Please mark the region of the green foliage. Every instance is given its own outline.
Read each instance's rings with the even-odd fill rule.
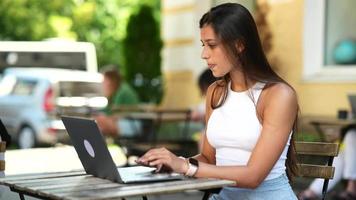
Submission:
[[[160,0],[0,0],[0,40],[27,41],[34,41],[43,40],[49,38],[68,38],[72,40],[93,42],[96,48],[99,67],[108,64],[118,64],[123,66],[122,71],[129,83],[133,84],[136,76],[143,78],[141,84],[138,80],[134,86],[138,91],[143,101],[148,102],[159,102],[161,98],[160,75],[161,75],[160,66],[161,59],[160,52],[162,46],[162,42],[160,38],[159,21],[160,11]],[[135,10],[136,14],[132,15]]]
[[[114,63],[117,64],[121,58],[118,58],[119,54],[120,39],[119,28],[119,14],[120,10],[116,0],[97,0],[95,1],[86,1],[77,5],[73,10],[73,18],[72,16],[73,24],[73,30],[77,33],[78,41],[88,41],[93,42],[96,48],[99,66],[110,63]]]
[[[99,67],[106,64],[122,64],[121,43],[126,35],[126,28],[128,19],[133,10],[136,10],[138,6],[145,4],[154,7],[155,11],[155,16],[159,18],[160,0],[0,0],[0,40],[27,41],[37,41],[55,37],[60,38],[67,38],[74,40],[93,42],[96,47]]]
[[[160,70],[161,60],[160,53],[162,46],[162,41],[160,37],[160,31],[158,22],[154,18],[153,12],[151,7],[143,4],[139,9],[137,13],[132,15],[129,19],[127,27],[127,35],[123,42],[123,49],[125,72],[126,78],[130,83],[134,83],[133,86],[138,91],[141,101],[158,103],[161,99],[162,94],[161,83],[161,68]]]
[[[295,140],[298,141],[314,142],[319,141],[321,140],[319,136],[315,133],[305,132],[297,132],[295,135]]]
[[[73,4],[71,0],[54,0],[50,1],[44,0],[1,0],[0,7],[0,40],[41,40],[46,38],[55,37],[56,33],[52,27],[49,20],[49,16],[62,15],[67,15],[70,13],[70,9]]]

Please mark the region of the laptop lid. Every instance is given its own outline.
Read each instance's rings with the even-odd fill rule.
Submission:
[[[351,108],[352,116],[355,117],[356,117],[356,93],[348,93],[348,98]]]
[[[100,132],[97,125],[94,120],[81,118],[77,118],[62,116],[62,120],[80,160],[86,172],[91,175],[116,182],[123,183],[114,162],[110,154],[103,136]]]

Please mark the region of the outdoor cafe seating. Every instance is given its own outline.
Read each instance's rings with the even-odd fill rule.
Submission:
[[[191,121],[190,116],[191,112],[190,109],[183,109],[167,108],[149,105],[139,105],[137,106],[121,106],[114,109],[115,114],[129,120],[139,120],[143,123],[141,128],[135,127],[137,134],[130,137],[121,136],[116,139],[116,141],[120,146],[124,148],[128,157],[132,155],[137,156],[141,155],[151,148],[158,147],[164,147],[179,155],[190,156],[195,155],[198,151],[197,142],[192,139],[189,134]],[[170,133],[164,130],[164,125],[171,125],[169,131]],[[168,134],[175,136],[167,137]]]

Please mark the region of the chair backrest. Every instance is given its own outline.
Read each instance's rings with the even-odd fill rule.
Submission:
[[[324,179],[324,182],[322,192],[322,199],[325,199],[326,194],[328,185],[328,181],[334,177],[334,173],[335,169],[332,165],[334,157],[338,156],[339,148],[339,143],[310,142],[303,142],[297,141],[299,142],[295,142],[295,149],[298,157],[303,156],[323,157],[327,158],[327,162],[323,164],[312,164],[304,163],[299,161],[298,166],[298,176],[303,177],[316,178],[320,178]]]
[[[338,155],[339,145],[336,143],[311,142],[296,142],[295,147],[297,155],[320,156],[327,157],[331,159]],[[331,167],[332,163],[327,165],[317,164],[312,164],[298,163],[298,175],[302,177],[332,179],[334,175],[334,167]]]
[[[6,148],[6,142],[2,141],[1,143],[0,141],[0,172],[4,172],[5,170],[5,162],[4,155]]]

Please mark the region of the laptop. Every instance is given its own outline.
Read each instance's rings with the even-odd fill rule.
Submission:
[[[356,116],[356,93],[349,93],[347,94],[348,98],[351,108],[352,118],[355,118]]]
[[[90,119],[62,116],[62,120],[71,140],[81,162],[87,174],[90,174],[94,176],[120,183],[150,182],[157,181],[161,181],[183,179],[183,175],[176,173],[156,173],[154,167],[138,166],[117,168],[110,154],[105,141],[95,121]]]

